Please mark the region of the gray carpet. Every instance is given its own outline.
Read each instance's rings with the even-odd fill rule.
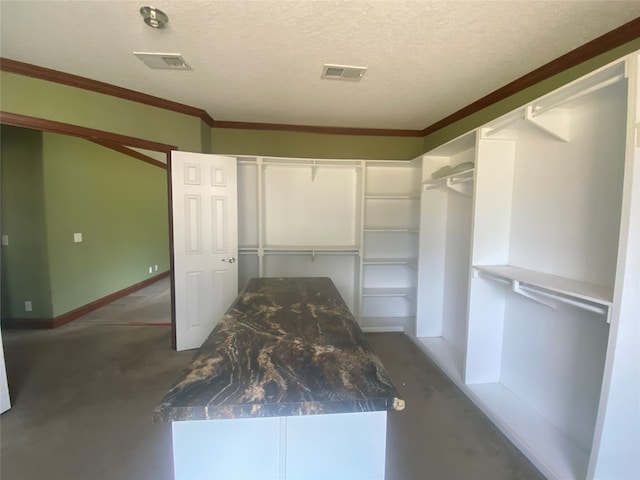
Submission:
[[[55,330],[28,331],[4,330],[3,338],[13,408],[0,417],[0,479],[6,480],[160,480],[172,478],[171,428],[169,424],[153,424],[150,412],[181,370],[191,359],[194,352],[173,352],[170,347],[170,327],[134,324],[130,322],[165,323],[169,321],[169,285],[166,279]],[[529,462],[423,354],[402,334],[371,334],[366,337],[385,365],[406,402],[406,410],[389,414],[387,452],[387,480],[460,479],[538,479],[543,478]]]

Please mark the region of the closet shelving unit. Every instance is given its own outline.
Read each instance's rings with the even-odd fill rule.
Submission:
[[[467,196],[471,196],[472,191],[473,175],[475,168],[470,168],[444,176],[439,178],[428,180],[423,183],[424,187],[424,190],[438,189],[444,187]]]
[[[363,246],[361,266],[362,289],[361,294],[361,327],[367,331],[412,331],[415,316],[417,256],[417,240],[419,229],[420,159],[408,162],[365,161],[364,168],[363,224],[361,241]]]
[[[327,160],[266,157],[238,157],[239,227],[239,289],[251,278],[259,276],[330,276],[365,331],[413,331],[415,316],[420,196],[421,158],[412,161]]]
[[[549,479],[632,478],[640,476],[640,373],[639,286],[640,146],[638,142],[638,53],[581,79],[425,155],[422,203],[416,341]],[[441,166],[458,164],[462,159],[476,162],[472,181],[465,182],[461,192],[451,189],[456,179],[430,180],[429,173]]]
[[[359,276],[361,191],[362,162],[349,160],[307,159],[271,157],[238,157],[239,225],[239,288],[243,287],[250,278],[262,276],[330,276],[349,307],[357,313]]]
[[[416,334],[422,347],[426,349],[442,369],[458,381],[462,380],[466,330],[468,283],[470,267],[472,199],[475,168],[433,179],[431,174],[443,167],[455,167],[462,164],[476,161],[476,132],[470,132],[426,154],[423,158],[420,252],[418,311]]]

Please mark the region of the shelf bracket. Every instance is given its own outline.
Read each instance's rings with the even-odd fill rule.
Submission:
[[[570,142],[570,112],[562,109],[553,109],[542,114],[534,110],[533,106],[528,106],[526,109],[525,116],[526,120],[551,136],[564,142]]]
[[[557,300],[552,298],[547,298],[546,299],[547,295],[542,295],[536,292],[526,289],[526,284],[524,290],[520,281],[514,279],[511,287],[512,291],[546,306],[555,309],[558,307]]]
[[[492,275],[488,273],[481,271],[475,270],[474,268],[474,277],[484,278],[490,280],[510,286],[512,285],[512,281],[509,279]]]
[[[314,160],[312,161],[311,172],[311,178],[312,182],[315,181],[316,174],[317,168],[317,164],[316,160]]]
[[[482,271],[474,270],[474,277],[478,277],[487,279],[508,285],[512,291],[525,297],[532,300],[554,309],[558,309],[558,301],[566,304],[605,316],[607,324],[611,322],[611,307],[606,304],[601,304],[559,293],[548,291],[530,284],[515,280],[493,275]]]
[[[607,323],[610,323],[611,309],[608,305],[597,304],[576,298],[572,298],[561,294],[539,290],[535,287],[526,284],[521,286],[521,289],[539,297],[545,297],[550,299],[559,301],[566,304],[605,316]]]
[[[467,192],[469,191],[467,191],[464,187],[461,186],[466,182],[460,181],[455,181],[454,177],[450,177],[446,179],[446,184],[445,182],[446,187],[455,192],[463,195],[469,197],[473,196]]]

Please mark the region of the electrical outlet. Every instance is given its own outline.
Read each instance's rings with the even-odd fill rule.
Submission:
[[[158,271],[158,265],[155,265],[154,268],[155,271]]]
[[[25,301],[24,306],[26,312],[31,312],[32,310],[32,302],[30,301]]]
[[[73,235],[74,243],[80,243],[83,241],[82,237],[82,233],[74,233]]]
[[[153,271],[153,267],[150,266],[148,270],[149,270],[149,273],[152,273]]]
[[[8,246],[9,244],[9,236],[7,235],[2,235],[1,238],[1,242],[2,246]]]

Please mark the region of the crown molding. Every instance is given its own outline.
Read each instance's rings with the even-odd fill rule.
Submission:
[[[634,40],[640,38],[640,17],[631,21],[563,55],[517,79],[429,126],[421,131],[422,135],[426,136],[454,123],[466,117],[539,83],[595,57]]]
[[[157,160],[149,156],[137,151],[122,145],[122,144],[109,141],[102,140],[96,139],[89,139],[94,143],[117,152],[131,157],[157,167],[167,170],[168,168],[167,164]]]
[[[532,71],[446,117],[420,130],[335,127],[214,120],[205,110],[80,76],[0,57],[0,70],[58,83],[124,99],[200,118],[204,122],[211,128],[277,131],[345,135],[414,137],[424,137],[536,84],[613,49],[640,38],[640,17],[631,21],[603,35]]]
[[[381,129],[375,128],[339,127],[317,126],[285,124],[246,122],[224,121],[214,120],[212,128],[253,130],[283,131],[307,133],[343,135],[382,136],[415,137],[423,137],[421,130]]]
[[[184,114],[197,117],[209,125],[213,126],[213,120],[207,112],[201,109],[168,100],[121,87],[87,78],[6,58],[0,57],[0,70],[78,88],[103,94]]]
[[[18,114],[8,112],[0,111],[0,124],[33,129],[48,132],[68,135],[85,138],[91,140],[99,140],[149,150],[168,153],[174,150],[178,150],[177,146],[170,145],[95,129],[34,117]]]

